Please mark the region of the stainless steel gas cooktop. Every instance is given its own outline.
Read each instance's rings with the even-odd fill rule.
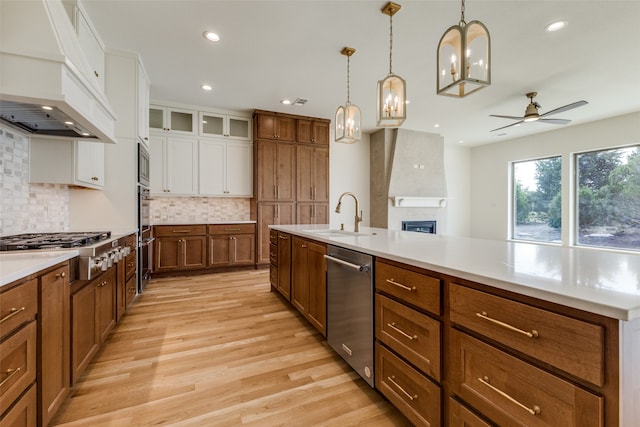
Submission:
[[[13,235],[0,237],[0,251],[30,250],[43,249],[76,248],[88,246],[110,238],[111,231],[103,232],[71,232],[49,233],[32,233]]]

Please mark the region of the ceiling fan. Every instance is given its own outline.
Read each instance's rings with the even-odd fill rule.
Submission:
[[[539,114],[538,110],[542,106],[538,103],[533,101],[533,99],[537,94],[537,92],[531,92],[526,94],[530,101],[526,108],[524,117],[500,115],[490,115],[491,117],[495,117],[511,119],[518,121],[511,124],[491,130],[491,132],[517,125],[524,122],[534,122],[534,121],[546,123],[563,125],[568,123],[572,120],[564,119],[545,118],[548,116],[570,110],[588,104],[588,102],[583,100],[579,101],[563,106],[542,114]]]

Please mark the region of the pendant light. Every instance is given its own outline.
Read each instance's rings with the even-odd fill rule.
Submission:
[[[359,107],[350,103],[350,57],[354,54],[356,50],[350,47],[344,47],[340,54],[347,56],[347,100],[345,105],[337,108],[335,119],[335,142],[351,144],[361,140],[361,113]]]
[[[465,8],[465,0],[462,0],[460,23],[449,28],[440,39],[437,54],[437,94],[455,97],[463,97],[491,84],[490,47],[490,35],[485,25],[479,21],[475,20],[467,23],[464,16]]]
[[[406,92],[405,81],[399,76],[392,73],[392,57],[393,35],[392,19],[393,15],[399,11],[401,7],[398,3],[389,2],[381,9],[382,13],[388,15],[390,20],[390,38],[389,61],[389,75],[383,80],[378,81],[377,92],[377,127],[398,127],[406,120]]]

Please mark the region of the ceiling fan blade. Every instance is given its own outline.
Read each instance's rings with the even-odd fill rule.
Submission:
[[[551,119],[541,118],[537,120],[540,122],[551,124],[554,124],[563,125],[568,123],[572,121],[571,120],[565,119]]]
[[[490,115],[490,117],[494,117],[510,119],[515,120],[522,120],[525,118],[523,117],[512,116],[500,115]]]
[[[513,126],[517,125],[523,122],[523,120],[520,120],[520,121],[510,124],[509,125],[494,129],[489,132],[492,132],[503,129]]]
[[[579,107],[586,105],[589,102],[582,100],[555,109],[540,115],[540,117],[544,117],[550,115],[559,113],[563,112]]]

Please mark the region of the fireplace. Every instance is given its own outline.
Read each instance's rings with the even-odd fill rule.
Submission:
[[[436,220],[421,220],[419,221],[402,221],[402,230],[406,231],[410,231],[426,233],[436,234]]]

